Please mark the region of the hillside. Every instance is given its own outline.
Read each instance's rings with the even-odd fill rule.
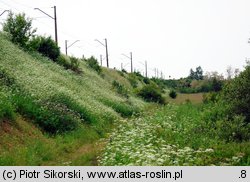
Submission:
[[[134,165],[138,166],[147,165],[162,165],[166,166],[173,165],[216,165],[220,166],[231,165],[241,166],[250,164],[250,154],[249,93],[248,95],[249,85],[250,65],[246,66],[245,70],[237,77],[227,82],[220,92],[197,93],[189,94],[175,93],[174,89],[163,84],[166,80],[144,77],[138,73],[129,73],[107,68],[100,68],[94,58],[80,59],[63,56],[68,60],[77,59],[79,63],[77,70],[70,69],[35,52],[25,51],[9,41],[5,34],[0,33],[0,165]],[[170,96],[171,91],[176,94],[174,98]]]
[[[17,46],[12,43],[2,34],[0,34],[0,91],[1,103],[0,114],[1,126],[0,159],[7,158],[15,153],[25,158],[19,162],[13,156],[11,161],[0,161],[0,165],[22,164],[20,165],[40,164],[49,159],[45,159],[37,163],[29,161],[27,156],[30,154],[35,158],[39,158],[39,155],[46,155],[41,152],[41,154],[34,153],[34,145],[47,148],[55,155],[62,151],[49,147],[55,145],[65,145],[66,149],[66,153],[71,151],[70,147],[76,148],[85,143],[93,143],[93,141],[105,135],[113,125],[116,120],[120,120],[123,117],[129,117],[138,112],[146,105],[143,101],[133,96],[130,83],[127,78],[129,77],[126,73],[120,74],[114,70],[104,69],[100,75],[90,68],[83,60],[79,66],[82,71],[81,75],[66,69],[50,60],[35,53],[29,53],[22,50]],[[129,97],[125,97],[117,93],[111,84],[115,79],[125,85],[128,90]],[[20,140],[19,134],[22,136]],[[35,141],[31,138],[35,137]],[[43,141],[45,142],[40,146]]]

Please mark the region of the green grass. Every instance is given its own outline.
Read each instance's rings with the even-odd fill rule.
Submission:
[[[143,101],[131,95],[128,102],[127,98],[119,95],[112,88],[112,81],[117,78],[126,82],[126,78],[117,73],[114,78],[112,73],[108,76],[108,71],[100,75],[92,69],[83,61],[79,62],[80,74],[76,73],[61,66],[35,52],[25,52],[11,42],[1,33],[0,34],[0,122],[0,139],[0,165],[47,165],[90,164],[91,161],[96,161],[92,158],[97,156],[95,149],[85,154],[75,154],[75,160],[71,161],[70,156],[80,148],[87,144],[96,142],[101,137],[105,137],[108,132],[113,128],[113,123],[123,117],[128,117],[137,112],[146,105]],[[30,134],[30,129],[36,132]],[[75,162],[78,158],[80,163]]]
[[[164,107],[150,108],[148,113],[146,113],[140,117],[130,120],[126,120],[118,126],[118,128],[111,134],[110,141],[100,158],[100,164],[103,165],[182,165],[250,165],[250,142],[229,142],[220,138],[216,130],[212,129],[203,119],[203,112],[205,112],[207,106],[201,105],[199,106],[188,103],[187,104],[177,105],[170,104]]]

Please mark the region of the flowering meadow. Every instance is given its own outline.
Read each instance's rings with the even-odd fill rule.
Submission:
[[[240,149],[240,146],[234,143],[230,143],[226,144],[222,141],[221,141],[210,133],[203,133],[198,131],[202,123],[197,118],[200,114],[196,108],[189,105],[184,105],[178,106],[169,104],[169,105],[157,109],[139,117],[131,120],[124,120],[110,135],[107,146],[99,158],[100,165],[119,165],[153,166],[174,165],[240,165],[244,163],[243,160],[249,160],[249,149]]]

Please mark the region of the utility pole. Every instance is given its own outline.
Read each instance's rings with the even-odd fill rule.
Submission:
[[[131,73],[133,73],[133,59],[132,52],[130,52],[130,57],[124,54],[121,54],[124,56],[128,58],[129,60],[130,58],[131,66]]]
[[[123,63],[121,63],[121,72],[123,69]]]
[[[10,12],[10,10],[4,10],[0,15],[1,16],[6,12]]]
[[[75,44],[75,43],[79,41],[79,40],[74,41],[73,43],[68,46],[67,44],[68,40],[65,40],[65,52],[67,56],[67,54],[68,50],[67,52],[68,48],[69,48]]]
[[[133,61],[132,52],[130,52],[131,65],[131,74],[133,71]]]
[[[67,48],[67,42],[69,41],[65,40],[65,52],[67,56],[67,50],[68,46]]]
[[[145,61],[145,75],[147,78],[147,61]]]
[[[100,55],[100,61],[102,67],[102,55]]]
[[[53,17],[45,12],[38,8],[34,8],[34,10],[38,10],[49,17],[53,19],[55,24],[55,41],[58,46],[58,42],[57,27],[57,17],[56,13],[57,15],[56,10],[56,6],[54,6],[50,8],[54,8],[54,17]]]
[[[108,68],[109,68],[109,64],[108,53],[108,48],[107,39],[105,37],[105,43],[106,53],[107,67]]]
[[[107,64],[107,68],[109,68],[109,64],[108,51],[108,47],[107,40],[105,37],[104,41],[105,39],[105,44],[104,44],[100,41],[96,39],[94,40],[100,43],[101,45],[105,47],[106,51],[106,58]]]

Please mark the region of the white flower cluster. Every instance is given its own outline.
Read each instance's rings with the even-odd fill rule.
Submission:
[[[160,136],[161,131],[165,128],[174,129],[172,120],[175,116],[174,108],[170,108],[169,112],[161,115],[156,115],[159,117],[151,116],[143,118],[139,118],[132,120],[126,120],[120,124],[116,130],[110,135],[110,140],[99,161],[100,165],[136,165],[134,166],[154,165],[158,166],[165,165],[194,165],[195,161],[199,160],[199,156],[204,155],[209,155],[209,153],[214,153],[213,149],[203,149],[195,150],[189,147],[182,148],[177,145],[170,144]]]

